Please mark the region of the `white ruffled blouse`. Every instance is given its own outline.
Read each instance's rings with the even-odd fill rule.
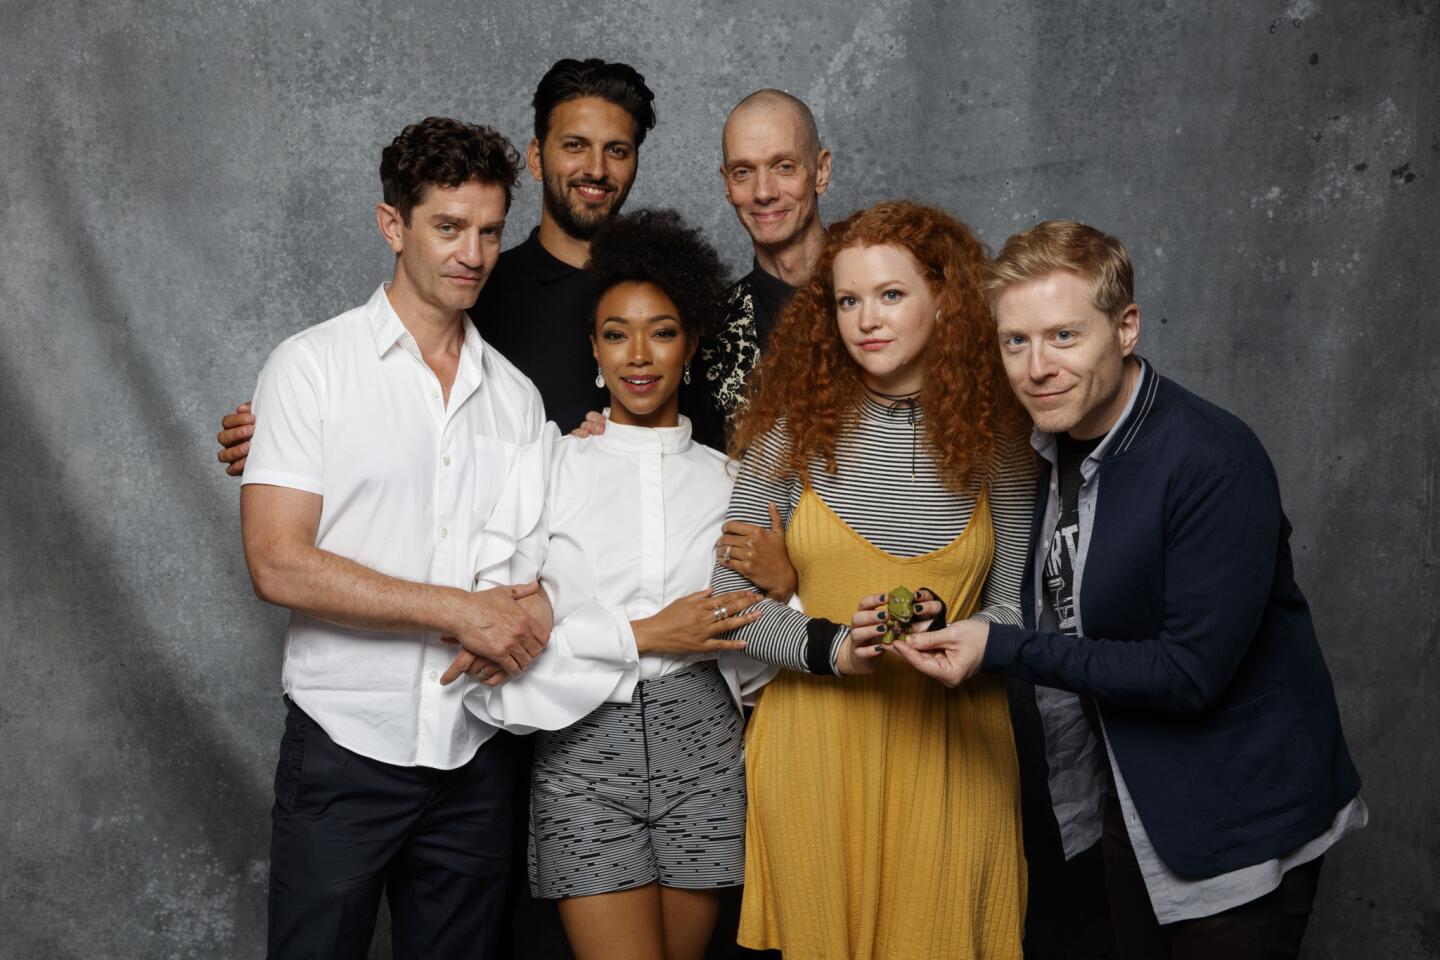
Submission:
[[[629,703],[637,682],[671,674],[700,659],[716,659],[738,705],[773,676],[777,669],[735,652],[695,655],[639,654],[630,623],[657,613],[674,600],[709,586],[714,546],[725,518],[732,482],[723,454],[691,441],[690,422],[683,417],[676,428],[644,428],[607,422],[604,434],[586,439],[562,437],[548,424],[544,438],[518,452],[490,521],[476,535],[472,550],[475,589],[539,578],[553,605],[555,624],[548,646],[519,677],[495,687],[478,686],[466,694],[466,706],[482,720],[516,733],[560,729],[580,719],[605,702]]]

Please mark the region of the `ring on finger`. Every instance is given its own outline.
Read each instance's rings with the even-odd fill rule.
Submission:
[[[716,621],[725,620],[729,615],[728,611],[724,605],[715,608],[712,612],[713,619]]]
[[[726,545],[723,551],[721,559],[723,563],[727,563],[730,561],[732,553],[732,545]]]

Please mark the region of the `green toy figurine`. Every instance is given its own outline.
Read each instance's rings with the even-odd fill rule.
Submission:
[[[914,593],[901,585],[887,594],[885,629],[882,639],[885,644],[890,644],[904,635],[914,616],[914,604],[916,599]]]

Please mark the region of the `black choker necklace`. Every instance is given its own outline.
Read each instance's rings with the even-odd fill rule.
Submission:
[[[917,419],[919,407],[918,398],[920,390],[907,394],[888,394],[865,387],[866,391],[874,397],[883,399],[887,403],[877,403],[877,405],[885,407],[889,416],[894,417],[900,409],[906,411],[912,435],[911,464],[911,480],[915,480],[918,439]]]

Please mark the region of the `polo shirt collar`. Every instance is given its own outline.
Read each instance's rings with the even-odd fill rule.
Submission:
[[[618,424],[609,419],[610,410],[607,406],[604,412],[607,420],[604,432],[595,438],[601,446],[621,452],[673,454],[683,452],[691,446],[692,425],[689,419],[682,415],[677,426],[651,428]]]
[[[539,237],[539,228],[537,225],[526,239],[514,249],[515,260],[539,282],[546,284],[562,280],[579,272],[580,268],[575,267],[555,257],[542,246]]]

